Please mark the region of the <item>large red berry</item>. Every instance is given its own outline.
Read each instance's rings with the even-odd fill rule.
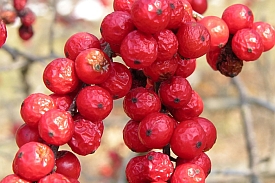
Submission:
[[[0,49],[5,42],[6,42],[7,36],[7,32],[6,25],[2,19],[0,19]]]
[[[66,58],[57,58],[48,63],[43,72],[43,81],[46,87],[53,92],[57,94],[66,94],[72,92],[77,88],[79,84],[79,80],[75,70],[75,65],[74,61],[71,60]]]
[[[79,113],[85,118],[94,122],[103,120],[104,119],[109,115],[113,107],[113,101],[112,97],[109,92],[105,89],[99,86],[94,85],[92,86],[88,86],[82,89],[79,93],[76,99],[76,103],[78,110]]]
[[[186,163],[176,167],[174,172],[171,178],[171,183],[205,183],[205,175],[203,169],[199,166],[195,164],[191,163]]]
[[[42,140],[39,134],[37,127],[32,127],[29,125],[25,123],[18,128],[15,135],[15,139],[16,143],[19,148],[23,145],[29,142],[42,142]]]
[[[32,181],[37,181],[48,174],[53,170],[55,163],[55,159],[54,154],[50,147],[44,144],[37,142],[29,142],[20,147],[16,154],[14,158],[12,168],[13,166],[13,172],[19,176],[27,180]]]
[[[264,48],[262,40],[260,36],[255,30],[251,29],[242,29],[238,31],[234,35],[232,39],[232,50],[239,59],[246,61],[254,61],[258,59],[261,55],[263,52]]]
[[[138,136],[138,130],[139,124],[140,122],[132,120],[129,120],[126,124],[123,129],[123,139],[125,144],[131,151],[139,153],[143,152],[147,152],[147,151],[151,150],[151,149],[145,146],[141,141]]]
[[[44,141],[50,144],[57,145],[57,146],[62,145],[68,142],[71,138],[74,132],[74,123],[71,115],[69,112],[59,109],[52,109],[48,111],[40,118],[40,119],[38,123],[38,130],[41,137]]]
[[[144,117],[153,112],[159,112],[161,108],[161,102],[157,94],[153,91],[142,87],[138,87],[131,90],[129,92],[124,98],[123,101],[123,109],[127,116],[136,121],[141,121]]]
[[[105,81],[108,77],[110,73],[110,67],[111,61],[107,54],[104,53],[101,49],[95,48],[92,48],[85,50],[80,53],[75,60],[75,68],[78,78],[87,84],[99,84]]]
[[[147,161],[145,155],[140,155],[142,156],[136,156],[129,160],[126,166],[125,171],[126,178],[129,183],[150,183],[146,176],[148,174],[143,170],[145,170],[145,166],[146,166],[145,162]]]
[[[31,126],[37,126],[38,122],[43,114],[48,110],[56,108],[55,104],[52,98],[49,96],[45,94],[41,93],[32,93],[34,94],[30,94],[27,98],[25,98],[21,105],[20,113],[22,118],[24,121],[26,123]]]
[[[206,135],[203,129],[199,123],[197,121],[193,120],[187,120],[178,124],[175,129],[170,142],[171,148],[171,149],[175,154],[181,158],[186,159],[192,159],[200,154],[204,149],[206,145]]]
[[[196,59],[188,59],[182,58],[178,56],[177,55],[178,64],[177,69],[175,73],[175,76],[180,76],[186,78],[188,77],[195,71],[196,67]]]
[[[223,11],[222,18],[226,23],[229,29],[230,34],[235,34],[238,30],[246,28],[251,28],[254,20],[254,16],[253,13],[250,8],[245,5],[241,4],[234,4],[228,7]]]
[[[63,175],[58,173],[54,173],[50,174],[44,177],[37,182],[38,183],[50,183],[48,182],[56,183],[54,182],[58,183],[56,182],[61,183],[71,183],[69,179]]]
[[[175,30],[179,27],[182,22],[183,19],[185,15],[185,13],[187,13],[181,0],[168,0],[169,5],[171,9],[171,13],[170,20],[166,28],[166,29]]]
[[[210,51],[206,53],[206,58],[207,62],[211,68],[215,71],[217,71],[217,64],[219,60],[218,59],[221,53],[221,50],[219,49],[213,49],[215,50],[210,50]]]
[[[192,9],[200,14],[204,14],[206,11],[208,7],[208,3],[207,0],[192,0],[192,2],[190,3],[192,7]]]
[[[162,104],[166,106],[167,107],[176,109],[181,108],[187,105],[191,98],[192,94],[192,88],[189,82],[186,78],[179,76],[174,76],[174,77],[161,83],[159,89],[158,93],[162,102]]]
[[[67,177],[70,178],[78,179],[80,175],[81,169],[81,165],[79,160],[76,155],[69,151],[65,150],[60,150],[62,151],[58,151],[56,157],[56,168],[55,172],[58,173],[62,174]]]
[[[143,32],[152,34],[160,31],[164,29],[168,24],[170,20],[171,13],[171,9],[167,0],[137,0],[132,4],[131,13],[131,17],[135,26],[137,27],[137,29]]]
[[[17,175],[15,174],[10,174],[6,176],[1,180],[0,179],[0,183],[31,183],[31,181],[28,181],[23,179]]]
[[[149,114],[144,118],[142,119],[139,125],[138,132],[138,134],[139,138],[144,145],[149,148],[156,149],[160,149],[167,145],[169,143],[174,130],[175,124],[176,126],[176,121],[168,115],[163,113],[158,112],[154,112]]]
[[[133,30],[135,31],[130,32],[123,40],[121,44],[120,51],[121,56],[126,65],[134,69],[140,69],[151,65],[157,58],[158,50],[158,46],[157,42],[152,35],[148,34],[145,34],[137,30]]]
[[[114,99],[118,99],[123,97],[128,93],[132,86],[132,76],[130,71],[124,64],[117,62],[112,62],[111,64],[110,73],[109,77],[102,83],[98,85],[109,91],[113,98]]]
[[[260,22],[254,22],[252,26],[252,30],[253,28],[260,36],[262,40],[264,48],[264,51],[267,51],[273,48],[275,44],[275,30],[273,26],[268,23],[259,21]]]
[[[100,49],[101,48],[99,40],[96,36],[87,32],[78,32],[69,37],[66,42],[64,46],[64,52],[66,57],[74,61],[80,52],[90,48],[96,48]]]
[[[181,25],[176,35],[179,43],[178,52],[182,57],[187,58],[197,58],[202,56],[208,52],[210,48],[211,38],[210,34],[206,27],[203,25],[199,23],[195,22],[186,22]]]

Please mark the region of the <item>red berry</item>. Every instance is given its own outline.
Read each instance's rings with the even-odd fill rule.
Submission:
[[[2,9],[0,13],[0,19],[2,19],[6,25],[9,24],[13,24],[15,21],[17,17],[17,14],[15,10],[11,9]]]
[[[6,176],[1,180],[0,179],[0,183],[32,183],[29,181],[25,180],[21,178],[15,174],[10,174]]]
[[[157,59],[158,50],[158,46],[157,42],[153,37],[152,35],[146,34],[143,33],[137,30],[130,32],[123,40],[121,44],[120,51],[121,57],[127,66],[131,67],[129,68],[140,69],[149,66]]]
[[[102,83],[98,85],[109,91],[113,98],[114,99],[118,99],[123,97],[128,93],[131,88],[132,84],[132,76],[130,71],[124,64],[117,62],[112,62],[111,65],[110,69],[110,73],[109,77]]]
[[[13,0],[13,6],[15,9],[15,10],[19,11],[25,8],[27,3],[27,0]]]
[[[217,65],[218,59],[220,55],[221,51],[220,49],[213,49],[215,50],[210,50],[210,51],[206,53],[206,58],[207,62],[211,68],[215,71],[217,71]]]
[[[114,11],[125,11],[129,13],[131,13],[131,8],[134,1],[135,0],[114,0],[113,3],[113,7]]]
[[[260,36],[255,30],[251,29],[242,29],[238,31],[237,31],[235,35],[233,36],[232,41],[232,50],[239,59],[246,61],[254,61],[258,59],[261,55],[263,52],[264,48],[262,40]]]
[[[147,172],[144,171],[145,169],[146,164],[144,163],[147,161],[145,155],[140,155],[142,156],[137,156],[130,159],[127,164],[125,169],[125,173],[127,181],[130,183],[150,183],[150,181],[146,179]]]
[[[222,18],[226,23],[229,29],[229,33],[231,34],[235,34],[238,30],[246,28],[251,28],[254,20],[254,16],[253,13],[250,8],[245,5],[241,4],[234,4],[228,7],[223,11]]]
[[[80,155],[85,156],[94,153],[98,148],[100,146],[102,133],[98,127],[97,122],[93,122],[82,118],[83,119],[79,119],[75,120],[75,126],[74,133],[68,144],[72,151]]]
[[[27,26],[27,27],[32,25],[35,22],[36,18],[36,17],[33,11],[29,8],[25,8],[19,12],[20,19],[22,24],[25,26]]]
[[[174,130],[175,124],[176,126],[176,121],[172,118],[166,114],[158,112],[154,112],[149,114],[144,118],[143,118],[139,124],[138,133],[139,138],[142,143],[143,144],[147,147],[153,149],[160,149],[167,145],[169,143]]]
[[[27,180],[32,181],[37,181],[48,174],[53,170],[55,163],[55,159],[54,154],[50,147],[44,144],[37,142],[29,142],[20,147],[16,154],[14,158],[12,168],[13,166],[13,172],[19,176]]]
[[[273,26],[268,23],[264,22],[254,22],[252,26],[252,30],[253,28],[260,36],[262,40],[264,48],[264,52],[269,50],[273,48],[275,44],[275,30]]]
[[[24,121],[26,123],[31,126],[37,126],[38,122],[43,114],[47,111],[51,109],[55,109],[56,107],[54,102],[52,98],[49,96],[45,94],[41,93],[32,93],[34,94],[30,94],[27,98],[25,98],[21,105],[20,113],[22,118]]]
[[[39,134],[37,127],[32,127],[25,123],[18,128],[15,135],[15,139],[16,143],[19,148],[23,145],[29,142],[42,142],[42,140]]]
[[[195,11],[200,14],[204,14],[206,11],[208,7],[208,3],[207,0],[192,0],[192,2],[190,3],[194,11]]]
[[[40,118],[40,119],[38,123],[38,130],[41,137],[44,141],[50,144],[57,145],[57,146],[62,145],[68,142],[71,138],[74,132],[74,123],[71,115],[69,112],[58,109],[52,109],[48,111]]]
[[[146,152],[150,150],[152,150],[151,149],[145,146],[140,140],[138,136],[138,130],[139,124],[140,122],[132,120],[129,120],[124,127],[123,132],[123,139],[125,144],[131,151],[139,153],[142,152]]]
[[[178,52],[182,57],[191,59],[193,58],[197,58],[202,56],[208,52],[210,48],[211,37],[209,32],[205,26],[199,23],[195,22],[186,22],[181,25],[176,35],[179,43]]]
[[[105,16],[101,23],[100,30],[101,34],[105,41],[109,43],[110,44],[116,44],[120,45],[122,41],[126,36],[129,33],[134,30],[135,27],[131,19],[131,15],[127,12],[123,11],[115,11]]]
[[[188,59],[182,58],[178,56],[177,55],[178,64],[177,69],[175,73],[175,76],[180,76],[186,78],[188,77],[195,71],[196,67],[196,59]]]
[[[79,112],[82,116],[88,120],[94,121],[94,122],[103,120],[104,119],[109,115],[113,107],[113,101],[112,97],[108,91],[103,88],[99,86],[94,85],[92,86],[88,86],[82,89],[79,93],[76,99],[76,104]]]
[[[53,100],[57,109],[60,109],[65,111],[69,110],[71,103],[72,105],[73,99],[70,95],[62,94],[57,94],[53,93],[49,95]]]
[[[7,32],[6,25],[2,19],[0,19],[0,49],[6,41],[7,37]]]
[[[168,24],[170,20],[171,13],[171,9],[167,0],[137,0],[132,4],[131,13],[131,17],[135,26],[137,27],[137,29],[143,32],[153,34],[165,29]]]
[[[216,16],[205,16],[205,17],[199,20],[198,22],[202,24],[206,27],[209,32],[211,37],[210,48],[211,50],[216,49],[218,49],[224,46],[227,42],[229,38],[229,30],[227,25],[224,20]]]
[[[153,112],[159,112],[161,108],[161,102],[157,94],[153,91],[142,87],[138,87],[131,90],[129,92],[124,98],[123,101],[123,109],[127,116],[136,121],[141,121],[144,117]]]
[[[192,88],[189,82],[186,78],[179,76],[173,76],[172,78],[161,83],[159,89],[158,93],[163,105],[164,105],[169,108],[173,108],[176,109],[181,108],[187,105],[191,98],[192,94]]]
[[[79,80],[75,70],[75,65],[74,61],[71,60],[66,58],[57,58],[48,63],[43,72],[43,81],[46,87],[53,92],[57,94],[67,94],[74,91],[78,86],[79,84]]]
[[[70,59],[74,61],[80,52],[90,48],[96,48],[100,49],[101,47],[99,40],[96,36],[87,32],[78,32],[69,37],[66,42],[64,46],[64,51],[66,58]]]
[[[79,160],[76,155],[71,152],[66,150],[62,150],[57,152],[56,163],[56,168],[55,172],[58,173],[62,174],[67,177],[70,178],[78,179],[80,175],[81,169],[81,165]]]
[[[54,182],[58,183],[56,182],[61,183],[71,183],[69,179],[63,175],[58,173],[54,173],[50,174],[44,177],[37,182],[38,183],[50,183],[48,182],[56,183]]]
[[[30,26],[26,26],[22,24],[19,28],[18,31],[19,35],[21,39],[26,41],[33,37],[34,33],[32,25]]]
[[[187,12],[184,7],[183,2],[180,0],[168,0],[169,5],[171,10],[171,15],[170,20],[166,28],[166,29],[175,30],[179,27],[184,17]]]
[[[192,159],[200,154],[204,149],[206,145],[206,135],[203,129],[199,123],[197,121],[193,120],[187,120],[178,124],[175,129],[170,142],[171,148],[171,149],[175,154],[181,158],[186,159]]]
[[[199,166],[195,164],[191,163],[186,163],[176,167],[174,172],[171,178],[171,183],[205,183],[205,175],[203,169]]]

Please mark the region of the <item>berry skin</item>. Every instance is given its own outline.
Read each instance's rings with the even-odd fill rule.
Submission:
[[[15,174],[10,174],[6,176],[1,180],[0,179],[0,183],[32,183],[29,181],[25,180],[21,178]]]
[[[11,9],[2,9],[0,13],[0,19],[2,19],[6,25],[9,24],[13,24],[15,21],[17,17],[17,14],[15,10]]]
[[[112,96],[114,100],[117,99],[124,97],[129,91],[131,89],[132,83],[132,76],[130,71],[124,64],[117,62],[112,62],[111,65],[110,70],[110,74],[108,78],[102,83],[98,85],[109,91]]]
[[[192,2],[190,3],[194,11],[195,11],[200,14],[204,14],[206,11],[208,7],[208,3],[207,0],[192,0]]]
[[[57,94],[67,94],[74,91],[78,86],[79,84],[79,80],[75,70],[75,65],[74,61],[71,60],[66,58],[57,58],[53,60],[52,60],[45,68],[43,72],[43,81],[46,87],[53,92]]]
[[[120,51],[121,57],[127,66],[134,69],[140,69],[151,65],[157,58],[158,50],[158,46],[157,42],[152,35],[146,34],[143,33],[137,30],[133,30],[135,31],[130,32],[123,40],[120,47]]]
[[[126,36],[129,33],[135,29],[135,27],[131,19],[131,15],[127,12],[123,11],[115,11],[105,16],[101,23],[100,30],[101,34],[105,41],[109,43],[110,44],[116,44],[120,45],[122,41]]]
[[[171,183],[205,183],[205,175],[203,169],[199,166],[195,164],[191,163],[186,163],[176,167],[174,172],[171,178]]]
[[[42,140],[39,134],[37,127],[30,127],[28,124],[24,123],[18,128],[15,135],[15,139],[16,143],[19,148],[23,145],[29,142],[42,142]]]
[[[69,179],[63,175],[55,172],[55,173],[50,174],[44,177],[37,182],[38,183],[47,183],[51,182],[55,183],[53,182],[64,183],[71,183]]]
[[[49,95],[53,100],[57,109],[60,109],[65,111],[69,110],[69,108],[72,102],[73,102],[73,98],[69,95],[57,94],[53,93]]]
[[[185,59],[178,56],[177,55],[178,62],[177,71],[176,69],[175,76],[180,76],[186,78],[188,77],[195,71],[196,67],[196,59]]]
[[[147,147],[153,149],[160,149],[167,145],[169,143],[174,130],[175,124],[176,126],[176,121],[172,118],[166,114],[158,112],[154,112],[149,114],[139,122],[138,135],[141,142]]]
[[[66,58],[70,59],[74,61],[80,52],[90,48],[96,48],[100,49],[101,48],[99,40],[96,36],[87,32],[79,32],[72,35],[72,36],[68,38],[64,46],[64,53],[66,57]]]
[[[78,154],[79,155],[86,156],[86,155],[94,153],[98,148],[100,146],[102,133],[100,131],[98,127],[97,122],[93,122],[88,120],[82,119],[78,119],[73,122],[75,122],[75,126],[74,133],[68,144],[72,151]]]
[[[69,177],[71,178],[78,179],[80,175],[81,169],[81,165],[79,160],[76,155],[75,155],[71,152],[66,150],[62,150],[57,152],[56,164],[56,168],[55,172],[58,173],[59,173],[69,178]]]
[[[33,23],[34,25],[34,23],[36,19],[36,17],[34,13],[31,9],[27,8],[25,8],[19,12],[20,19],[22,24],[28,27],[29,25],[30,27]]]
[[[124,127],[123,132],[123,139],[125,144],[131,151],[139,153],[143,152],[147,152],[147,151],[151,150],[151,149],[145,146],[140,140],[138,136],[138,130],[139,124],[140,122],[132,120],[129,120]]]
[[[43,114],[47,111],[51,109],[55,109],[56,107],[54,102],[52,98],[49,96],[45,94],[41,93],[32,93],[34,94],[30,94],[27,98],[25,98],[21,105],[20,114],[25,123],[31,126],[37,126],[38,124],[38,122]]]
[[[166,28],[166,29],[175,30],[179,27],[185,15],[185,13],[187,13],[182,2],[183,1],[177,0],[168,0],[169,5],[171,9],[171,13],[170,20]]]
[[[2,19],[0,19],[0,49],[6,41],[7,37],[7,32],[6,25]]]
[[[206,53],[206,58],[207,62],[211,68],[215,71],[217,71],[217,67],[218,57],[220,56],[221,50],[219,49],[213,49],[215,50],[210,50],[210,51]]]
[[[153,112],[159,112],[161,108],[161,102],[157,94],[153,91],[142,87],[138,87],[131,90],[129,92],[124,98],[123,101],[123,109],[127,116],[136,121],[141,121],[144,117]]]
[[[147,161],[145,155],[140,155],[142,156],[136,156],[129,160],[126,166],[125,171],[126,178],[129,183],[150,183],[150,182],[146,177],[147,173],[143,170],[145,170],[146,163],[145,162]]]
[[[27,1],[28,0],[13,0],[13,6],[17,12],[18,11],[22,10],[26,7]]]
[[[262,40],[264,48],[264,52],[265,52],[273,48],[275,43],[275,30],[273,26],[268,23],[264,22],[254,22],[252,26],[252,29],[256,31],[260,36]]]
[[[245,5],[241,4],[234,4],[228,7],[223,11],[222,18],[226,23],[229,29],[229,33],[232,34],[234,34],[239,30],[246,28],[251,28],[254,21],[254,17],[253,13],[250,9],[250,8]]]
[[[210,49],[211,37],[209,32],[205,26],[199,23],[195,22],[186,22],[181,25],[176,35],[179,43],[178,50],[179,55],[185,58],[189,58],[192,59],[200,57],[207,53]]]
[[[135,26],[137,27],[137,29],[141,31],[146,33],[153,34],[158,32],[166,28],[170,20],[171,13],[171,9],[167,0],[137,0],[133,2],[131,9],[131,17]]]
[[[40,118],[40,119],[38,123],[38,130],[41,137],[44,141],[50,144],[57,145],[57,146],[62,145],[68,142],[71,138],[74,132],[74,123],[71,115],[69,112],[58,109],[52,109],[48,111]]]
[[[186,159],[192,159],[199,155],[204,149],[206,145],[206,135],[203,129],[199,123],[197,121],[193,120],[185,120],[187,121],[183,121],[177,125],[171,138],[170,145],[171,145],[171,149],[175,154],[181,158]]]
[[[158,93],[163,105],[164,105],[169,108],[179,109],[187,105],[191,98],[192,94],[192,88],[190,84],[187,79],[180,76],[174,76],[172,78],[161,83],[159,89]]]
[[[82,89],[79,93],[76,99],[76,103],[79,113],[85,118],[94,122],[103,120],[104,119],[109,115],[113,107],[113,101],[112,97],[108,91],[103,88],[99,86],[94,85],[92,86],[88,86]]]
[[[30,26],[26,26],[22,24],[19,28],[18,31],[19,35],[21,39],[26,41],[33,37],[34,33],[32,25]]]
[[[110,69],[111,61],[109,57],[101,50],[97,48],[92,48],[85,50],[80,53],[75,60],[75,68],[77,75],[81,81],[82,81],[87,84],[99,84],[105,81],[108,77],[110,73]]]
[[[113,3],[113,7],[114,11],[125,11],[129,13],[131,13],[131,8],[134,1],[135,0],[114,0]]]
[[[50,147],[44,144],[37,142],[29,142],[20,147],[16,154],[14,158],[12,168],[13,166],[13,172],[19,176],[27,180],[32,181],[37,181],[51,172],[54,167],[55,163],[55,159],[54,154]]]
[[[232,39],[232,50],[236,55],[239,59],[246,61],[254,61],[258,59],[261,55],[263,52],[264,48],[261,37],[260,36],[255,30],[251,29],[242,29],[238,31],[234,35]]]
[[[198,22],[202,24],[206,27],[209,32],[211,37],[210,48],[211,50],[216,49],[222,48],[227,42],[229,38],[229,30],[227,25],[224,20],[216,16],[205,16],[205,17],[199,20]]]

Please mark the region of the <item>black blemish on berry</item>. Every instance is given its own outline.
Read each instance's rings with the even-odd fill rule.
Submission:
[[[202,145],[202,141],[201,143],[200,141],[196,143],[196,148],[200,148]]]
[[[18,155],[18,158],[22,158],[24,153],[22,152],[21,151]]]
[[[151,136],[152,132],[151,128],[150,130],[149,128],[146,132],[146,136],[149,136],[147,137]]]
[[[247,12],[249,16],[253,16],[252,10],[251,12],[250,10]]]
[[[53,137],[54,135],[54,133],[52,132],[50,132],[48,133],[49,137]]]
[[[138,99],[134,97],[131,99],[133,103],[137,103],[138,100],[136,100]]]
[[[205,37],[203,35],[200,37],[201,41],[205,42],[203,41],[205,41]]]
[[[171,9],[175,9],[175,5],[172,3],[170,3],[170,7]]]
[[[45,80],[45,85],[50,86],[51,84],[49,80]]]
[[[103,107],[103,105],[104,104],[100,103],[96,106],[100,109],[104,108]]]
[[[138,60],[134,60],[134,64],[138,65],[142,63]]]
[[[100,33],[102,33],[102,27],[100,27]]]
[[[161,9],[157,9],[156,13],[158,14],[156,15],[161,15],[162,14],[162,10]]]
[[[175,103],[179,103],[180,101],[180,99],[179,98],[175,98],[174,101]]]
[[[69,56],[69,54],[66,50],[65,55],[67,59]]]
[[[150,161],[151,161],[155,158],[151,155],[150,155],[146,158]]]
[[[252,53],[253,49],[251,48],[249,48],[247,49],[248,53]]]

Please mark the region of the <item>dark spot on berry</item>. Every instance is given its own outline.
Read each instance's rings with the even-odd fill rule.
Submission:
[[[101,69],[101,68],[100,64],[95,64],[94,67],[95,72],[96,71],[100,71]]]
[[[22,152],[21,151],[18,155],[18,158],[21,158],[22,157],[24,153]]]
[[[113,95],[113,99],[118,99],[120,97],[117,95]]]
[[[211,173],[211,169],[210,169],[207,171],[207,175],[209,175]]]
[[[54,133],[52,132],[50,132],[48,133],[49,137],[53,137],[54,135]]]
[[[137,98],[133,97],[132,100],[133,103],[137,103],[138,99],[137,101]]]
[[[151,136],[152,132],[151,128],[150,130],[149,128],[146,132],[146,136],[149,136],[147,137]]]
[[[200,173],[200,169],[195,169],[195,173],[198,174]]]
[[[248,53],[252,53],[253,49],[252,48],[248,48],[247,52],[248,50]]]
[[[247,12],[249,16],[252,16],[253,15],[252,11],[248,10],[250,11]]]
[[[175,98],[174,101],[175,103],[179,103],[180,101],[180,99],[179,98]]]
[[[100,33],[102,33],[102,27],[100,27]]]
[[[67,52],[65,52],[65,56],[68,58],[69,57],[69,53]]]
[[[157,9],[156,13],[158,14],[156,15],[161,15],[162,14],[162,10],[161,9]]]
[[[200,141],[196,143],[196,148],[200,148],[202,145],[202,141],[201,143]]]
[[[170,3],[170,7],[171,9],[175,9],[175,5],[172,3]]]
[[[45,80],[45,85],[50,86],[51,84],[49,80]]]
[[[151,155],[150,155],[146,158],[150,161],[151,161],[155,158]]]
[[[203,35],[200,37],[201,41],[205,42],[203,41],[205,41],[205,37]]]
[[[97,105],[98,109],[102,109],[103,108],[103,104],[101,103],[100,103]]]
[[[138,65],[142,63],[138,60],[134,60],[134,64]]]

